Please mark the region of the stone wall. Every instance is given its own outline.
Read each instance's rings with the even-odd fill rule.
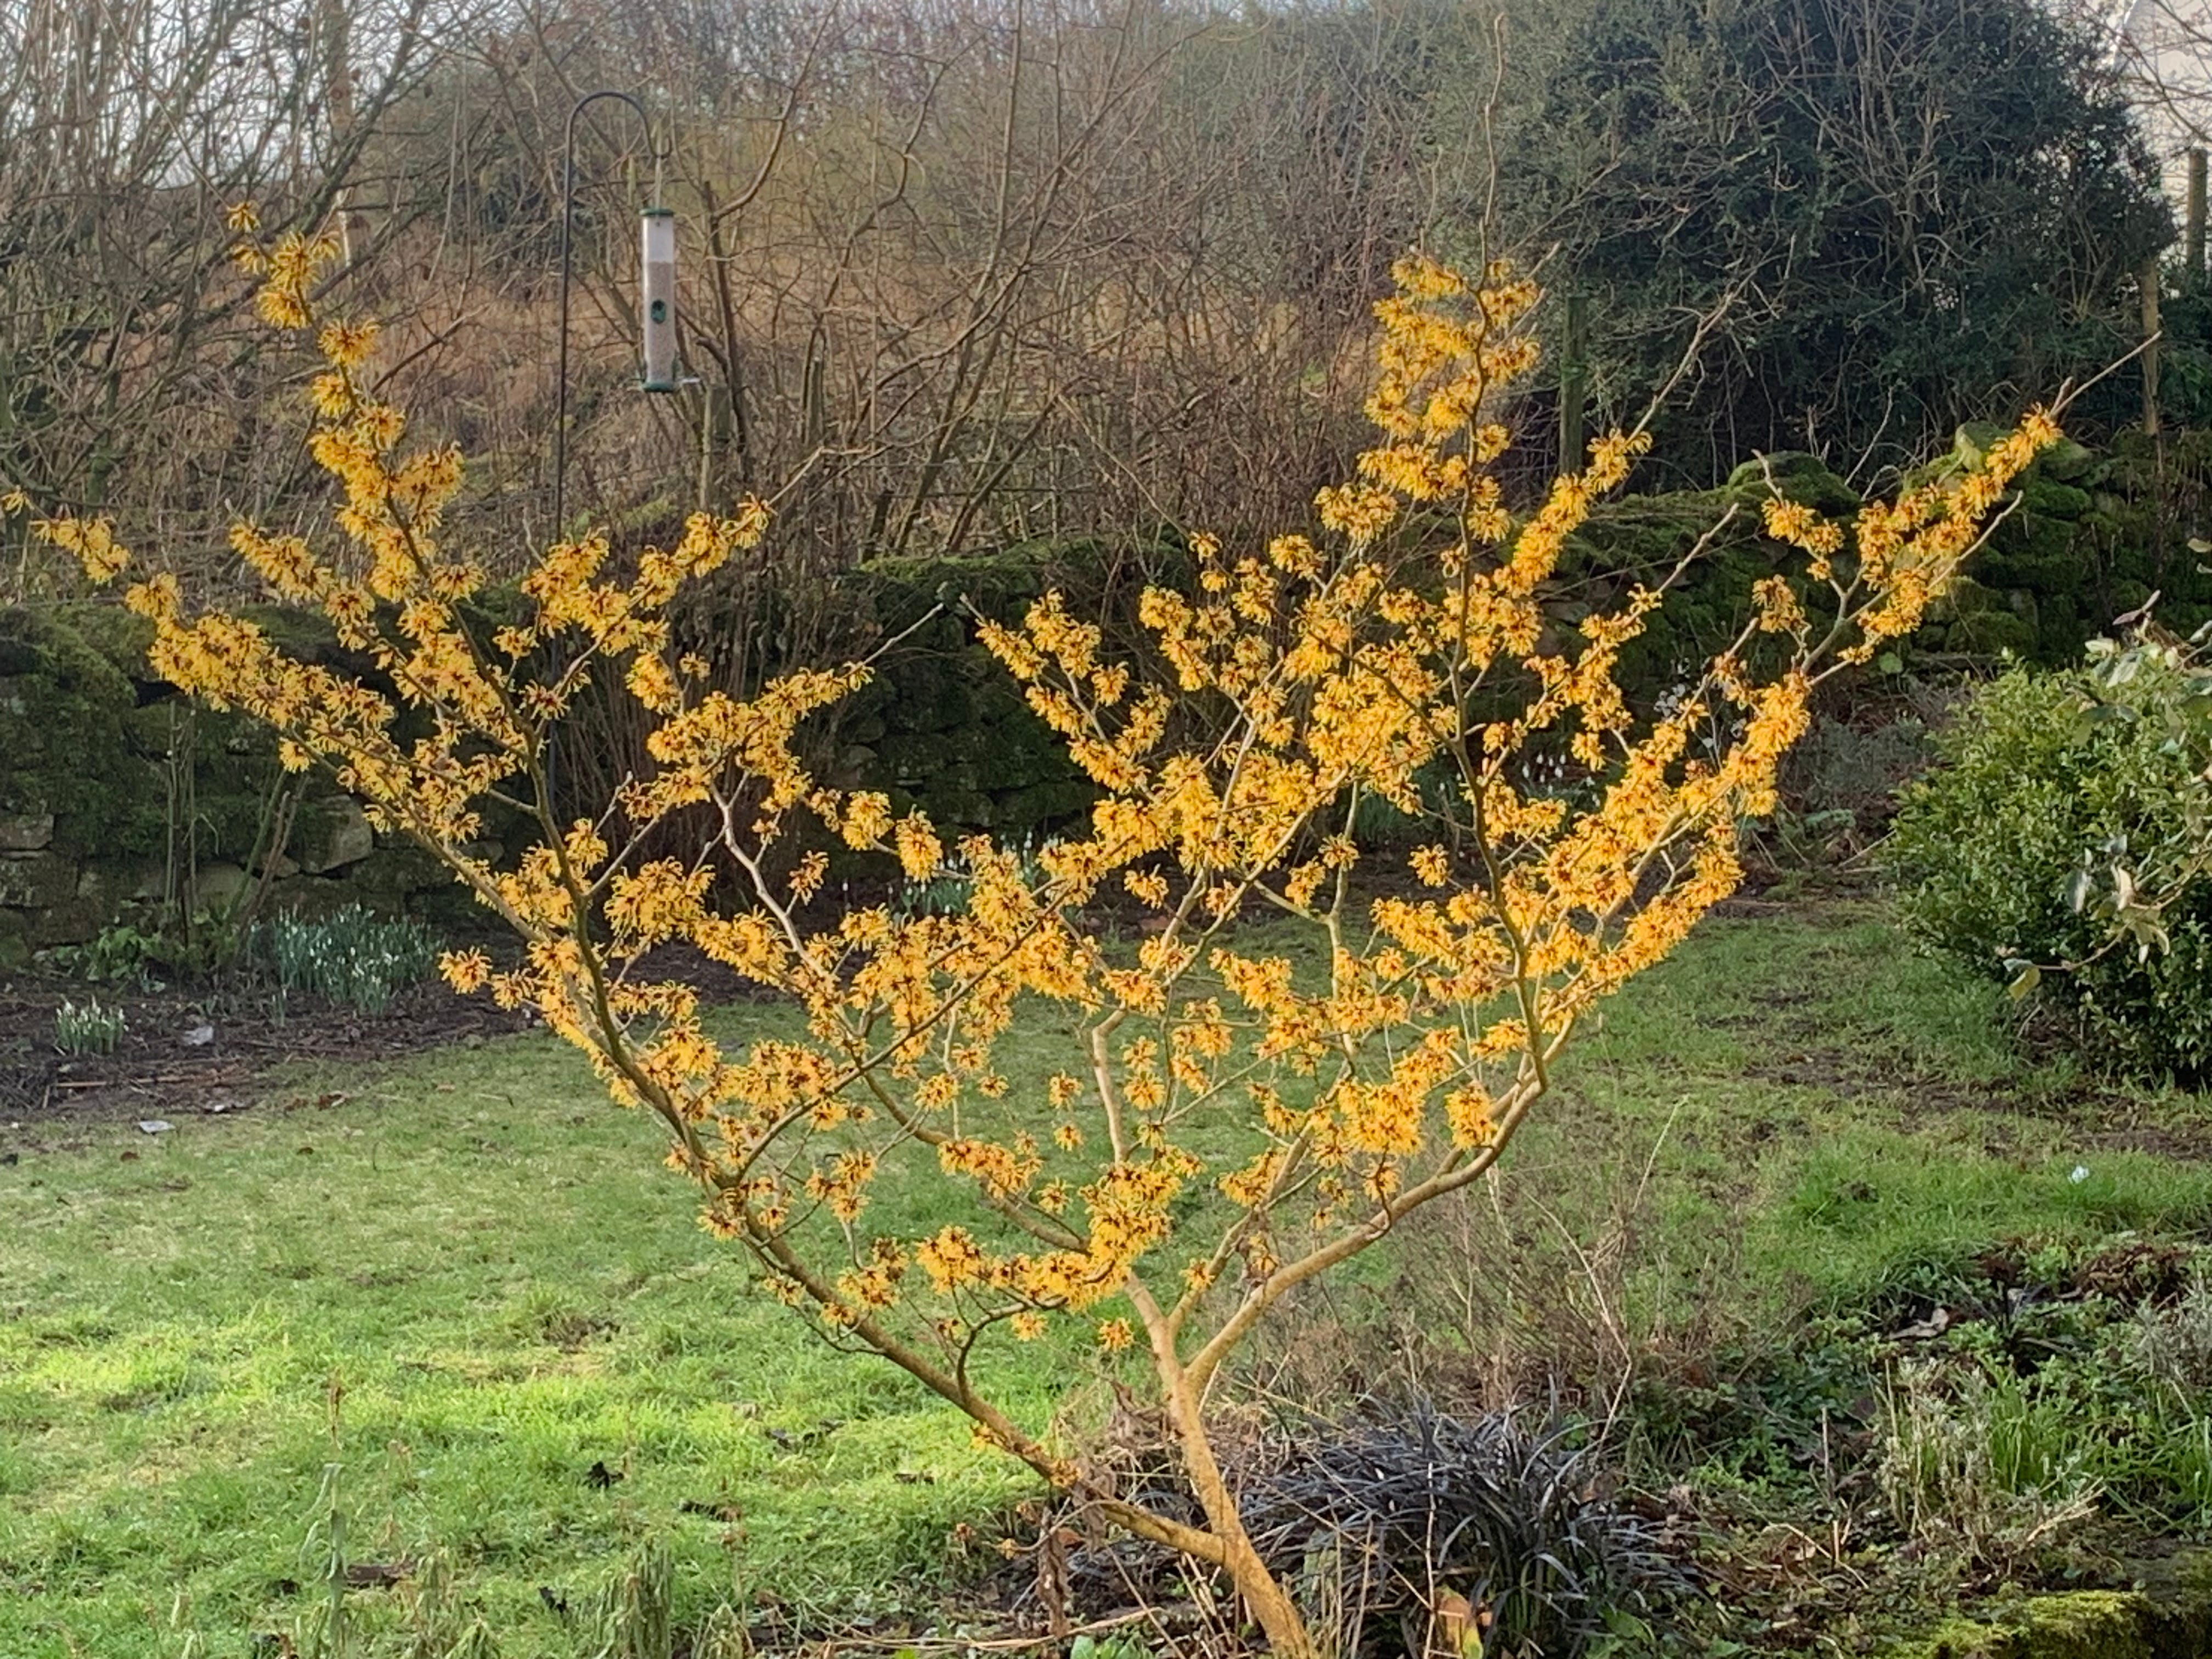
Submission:
[[[1068,757],[1063,743],[1030,707],[1021,684],[976,641],[968,608],[1001,623],[1017,624],[1048,587],[1060,590],[1073,614],[1105,619],[1117,652],[1133,644],[1134,583],[1113,581],[1109,550],[1086,543],[1014,547],[992,556],[883,562],[851,579],[856,597],[883,637],[900,637],[902,645],[838,713],[840,752],[831,771],[842,784],[885,790],[899,812],[915,805],[950,831],[987,831],[1007,842],[1041,841],[1089,810],[1096,791]]]
[[[2012,656],[2044,667],[2077,663],[2087,641],[2109,629],[2114,618],[2158,596],[2159,619],[2183,635],[2212,619],[2212,569],[2189,544],[2212,498],[2212,434],[2179,434],[2163,449],[2130,433],[2103,450],[2067,441],[2045,455],[2021,480],[2010,505],[1962,576],[1935,606],[1911,641],[1885,654],[1904,666],[1959,667]],[[1703,538],[1705,552],[1620,657],[1621,682],[1634,697],[1666,686],[1734,638],[1749,614],[1752,584],[1767,574],[1802,573],[1803,557],[1764,537],[1760,508],[1771,489],[1844,520],[1860,507],[1859,494],[1814,457],[1797,453],[1747,463],[1717,490],[1617,497],[1599,504],[1570,544],[1559,569],[1570,599],[1585,599],[1577,584],[1614,603],[1632,581],[1661,579]],[[1998,429],[1972,425],[1958,432],[1953,453],[1914,475],[1911,483],[1939,477],[1977,459]],[[1561,606],[1560,621],[1577,622],[1582,611]],[[1805,591],[1816,614],[1823,596]]]
[[[0,611],[0,963],[183,902],[221,906],[262,873],[254,853],[280,773],[268,738],[241,717],[190,708],[144,666],[145,625],[117,606],[82,604]],[[1109,656],[1146,655],[1150,641],[1135,617],[1146,581],[1186,586],[1193,572],[1177,539],[1038,544],[955,561],[885,562],[847,575],[845,600],[880,638],[902,640],[873,678],[824,728],[836,738],[823,775],[842,786],[881,788],[953,831],[988,830],[1009,842],[1048,838],[1085,813],[1094,793],[1008,675],[975,641],[969,610],[1011,623],[1048,587],[1065,592],[1070,611],[1103,623]],[[2212,570],[2188,546],[2193,503],[2212,500],[2212,434],[2189,434],[2155,453],[2127,439],[2100,453],[2069,444],[2039,463],[1973,567],[1899,659],[1987,659],[2008,652],[2047,665],[2076,660],[2083,640],[2159,590],[2160,618],[2184,630],[2212,617]],[[1633,700],[1647,702],[1738,633],[1756,580],[1802,562],[1762,535],[1759,507],[1772,485],[1832,514],[1849,515],[1859,497],[1811,456],[1777,456],[1746,467],[1717,491],[1620,497],[1601,504],[1566,549],[1551,611],[1563,637],[1595,604],[1615,603],[1632,582],[1658,580],[1704,538],[1705,556],[1621,655],[1620,678]],[[469,912],[465,897],[416,849],[380,846],[352,802],[328,792],[303,804],[289,845],[270,873],[279,903],[319,909],[362,899],[386,910]],[[359,673],[315,622],[273,608],[248,613],[295,654]],[[1941,467],[1971,460],[1989,433],[1969,428]]]
[[[0,610],[0,968],[42,948],[86,942],[114,921],[146,927],[183,913],[225,911],[267,873],[269,906],[321,912],[358,901],[387,913],[475,915],[467,896],[419,848],[380,843],[354,801],[325,787],[302,802],[284,848],[264,853],[271,805],[284,781],[269,735],[247,718],[195,707],[152,675],[144,660],[147,626],[115,605],[80,603]],[[900,811],[918,805],[950,831],[993,830],[1012,841],[1039,840],[1087,808],[1093,793],[1011,678],[974,641],[969,620],[951,607],[920,626],[831,725],[838,750],[821,757],[841,784],[888,790]],[[956,587],[988,614],[1015,619],[1048,584],[1066,586],[1086,605],[1104,598],[1095,561],[1018,550],[1003,558],[856,572],[851,598],[885,636],[906,631]],[[247,613],[295,655],[356,674],[367,666],[342,654],[318,622],[300,613],[264,607]]]
[[[301,801],[286,847],[268,851],[270,817],[283,776],[268,736],[244,717],[190,706],[144,666],[144,625],[112,605],[70,605],[0,610],[0,967],[19,961],[37,948],[87,941],[114,921],[148,924],[186,908],[216,913],[231,906],[266,872],[273,902],[319,912],[360,901],[390,912],[443,907],[460,897],[444,872],[416,848],[381,846],[355,801],[326,788]],[[325,649],[309,634],[286,642],[313,655]],[[270,616],[264,622],[299,632],[298,621]]]

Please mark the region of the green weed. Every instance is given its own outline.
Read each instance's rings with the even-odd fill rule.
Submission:
[[[154,970],[165,961],[163,940],[156,934],[150,934],[126,923],[110,923],[92,939],[80,945],[57,947],[48,954],[55,969],[93,982],[128,984],[145,990],[159,984]]]

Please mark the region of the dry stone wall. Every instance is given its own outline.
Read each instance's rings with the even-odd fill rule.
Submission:
[[[112,921],[155,922],[184,908],[220,913],[265,878],[270,902],[319,912],[360,901],[390,913],[441,908],[459,897],[443,872],[415,848],[382,846],[354,800],[326,789],[301,801],[284,848],[269,849],[270,818],[283,776],[268,738],[244,718],[191,707],[145,667],[143,624],[112,605],[67,605],[0,610],[0,967],[20,961],[39,948],[88,941]],[[323,648],[310,636],[287,642],[313,653]]]

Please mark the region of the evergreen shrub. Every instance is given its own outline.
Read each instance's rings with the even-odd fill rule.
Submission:
[[[2093,865],[2145,859],[2187,834],[2199,794],[2187,748],[2174,742],[2172,720],[2201,693],[2201,681],[2178,667],[2149,659],[2119,688],[2094,680],[2087,668],[2043,674],[2016,668],[1982,688],[1936,741],[1940,767],[1905,792],[1889,849],[1908,924],[1924,941],[1979,975],[2016,981],[2025,964],[2071,964],[2069,971],[2037,975],[2038,995],[2073,1012],[2105,1054],[2132,1068],[2198,1078],[2212,1072],[2212,878],[2186,882],[2166,904],[2162,919],[2168,948],[2142,951],[2089,902]]]

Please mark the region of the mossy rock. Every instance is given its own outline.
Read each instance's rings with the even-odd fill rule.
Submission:
[[[25,914],[25,933],[30,945],[41,950],[55,946],[82,944],[95,938],[110,919],[97,902],[88,898],[73,897],[51,907]]]
[[[77,896],[78,868],[75,860],[58,852],[38,853],[0,858],[0,905],[26,909],[38,909],[65,902]]]
[[[1097,800],[1097,793],[1086,780],[1078,778],[1037,784],[1013,793],[998,803],[999,817],[1008,835],[1036,834],[1040,838],[1049,830],[1087,813]]]
[[[372,668],[371,659],[343,650],[327,621],[316,613],[294,607],[272,605],[250,605],[239,607],[234,613],[240,619],[252,623],[282,651],[298,660],[354,674],[363,674]]]
[[[186,740],[191,723],[186,717],[190,705],[178,696],[139,704],[123,715],[123,728],[128,746],[142,758],[156,762],[167,761],[174,749]]]
[[[52,812],[58,820],[57,838],[73,845],[131,808],[141,781],[128,764],[121,719],[137,702],[132,683],[51,608],[0,610],[0,654],[27,666],[6,679],[0,700],[0,811]]]
[[[938,824],[952,830],[1004,831],[1005,828],[996,801],[981,791],[957,787],[934,790],[926,799],[925,810]]]
[[[870,682],[840,711],[838,776],[851,786],[886,790],[901,808],[917,806],[948,830],[991,829],[1015,837],[1043,827],[1030,812],[1048,805],[1056,822],[1071,799],[1087,805],[1091,792],[1015,683],[975,638],[970,617],[949,610],[915,626],[932,607],[957,594],[987,617],[1017,622],[1035,598],[1051,588],[1065,592],[1073,614],[1099,617],[1109,633],[1133,623],[1133,605],[1107,595],[1125,553],[1102,544],[1027,544],[979,556],[875,562],[854,577],[856,603],[866,605],[885,632],[910,630]],[[1165,555],[1150,548],[1127,561],[1132,570],[1153,568]]]
[[[54,606],[53,619],[70,630],[76,637],[134,684],[152,683],[155,678],[146,659],[153,636],[152,623],[117,604],[87,601]]]
[[[441,887],[410,893],[405,900],[404,914],[451,936],[478,933],[492,924],[492,917],[469,888],[452,880]]]
[[[307,874],[330,874],[375,856],[377,840],[363,811],[351,798],[341,795],[302,801],[286,852]]]
[[[2069,438],[2064,438],[2038,458],[2033,470],[2041,476],[2066,483],[2081,485],[2093,482],[2106,463],[2096,452]]]
[[[908,626],[936,605],[946,606],[946,617],[959,623],[957,607],[961,601],[996,622],[1019,622],[1030,604],[1051,589],[1064,592],[1074,614],[1091,617],[1101,608],[1095,602],[1127,578],[1139,575],[1179,586],[1193,574],[1192,558],[1178,534],[1164,532],[1120,539],[1085,537],[1026,541],[950,557],[934,556],[872,560],[848,580],[856,595],[890,631]]]
[[[1732,471],[1719,494],[1737,501],[1762,501],[1776,495],[1811,507],[1826,516],[1845,516],[1856,511],[1863,499],[1817,456],[1802,452],[1782,452],[1741,464]]]
[[[2077,661],[2085,641],[2155,589],[2161,621],[2185,633],[2212,616],[2212,580],[2159,507],[2175,475],[2212,478],[2212,435],[2197,453],[2177,456],[2172,445],[2195,442],[2195,434],[2171,441],[2161,472],[2159,451],[2123,434],[2108,450],[2066,442],[2046,453],[2020,482],[2015,502],[1975,556],[1971,574],[2005,604],[1936,613],[1911,646],[1993,659],[2009,652],[2049,666]],[[1802,571],[1802,557],[1766,540],[1757,506],[1776,489],[1833,517],[1848,516],[1858,500],[1815,456],[1791,453],[1745,464],[1718,490],[1620,498],[1598,504],[1563,552],[1558,568],[1561,599],[1599,606],[1618,602],[1629,583],[1668,569],[1735,505],[1737,520],[1712,536],[1698,564],[1682,576],[1641,635],[1621,650],[1619,677],[1632,702],[1643,702],[1736,635],[1749,611],[1751,584],[1765,574]],[[1950,452],[1908,476],[1907,485],[1948,483],[1983,458],[2006,428],[1975,422],[1960,429]],[[1824,595],[1802,596],[1818,616]]]
[[[482,925],[485,915],[470,892],[443,864],[419,847],[408,843],[380,843],[371,857],[325,876],[304,875],[279,885],[279,902],[322,915],[347,902],[359,903],[380,915],[422,918],[442,926]]]
[[[289,915],[308,922],[324,920],[341,910],[363,903],[363,896],[347,882],[340,878],[295,874],[273,882],[269,890],[265,906],[265,915]]]
[[[970,726],[975,719],[975,697],[961,669],[964,665],[957,658],[923,659],[902,665],[884,677],[893,699],[888,709],[893,727],[915,732],[939,733],[959,731]]]
[[[2049,477],[2031,474],[2019,487],[2020,510],[2031,515],[2073,520],[2089,516],[2094,502],[2089,492]]]
[[[1973,421],[1963,424],[1955,429],[1953,452],[1948,460],[1969,465],[1980,465],[1992,447],[2007,435],[2010,428],[2003,424],[1984,421]]]
[[[162,862],[104,861],[88,865],[78,873],[76,896],[95,902],[110,920],[123,915],[137,906],[153,904],[162,899],[169,875]]]
[[[33,666],[0,683],[0,811],[52,813],[57,848],[109,857],[152,857],[165,852],[170,836],[171,789],[161,769],[174,744],[190,748],[192,773],[191,799],[200,849],[206,855],[242,856],[257,830],[278,772],[272,739],[244,715],[190,709],[149,678],[136,618],[112,605],[78,605],[0,611],[0,635],[9,660],[28,660]]]
[[[52,813],[34,811],[12,814],[0,813],[0,854],[41,852],[52,844],[56,820]]]
[[[460,885],[453,871],[425,849],[409,841],[380,842],[371,857],[356,867],[353,878],[366,886],[380,887],[407,896],[443,890]]]
[[[1733,507],[1736,516],[1717,546],[1708,550],[1714,562],[1759,539],[1756,507],[1727,490],[1623,497],[1595,505],[1581,529],[1566,541],[1558,569],[1567,579],[1615,573],[1649,581],[1664,576],[1699,538],[1713,530]],[[1763,483],[1757,486],[1758,500],[1766,498]]]
[[[275,793],[286,782],[270,732],[241,712],[217,712],[173,697],[167,702],[143,704],[124,719],[125,735],[138,775],[145,779],[131,810],[112,816],[91,845],[102,854],[156,858],[166,852],[171,834],[166,769],[189,763],[198,855],[245,860],[264,830]],[[295,823],[295,834],[318,823],[318,807],[304,805]]]
[[[921,557],[875,560],[864,568],[861,576],[890,619],[921,615],[937,604],[951,605],[963,599],[988,615],[1018,617],[1030,602],[1055,585],[1055,567],[1064,563],[1061,550],[1047,544],[1018,544],[988,553],[952,558]]]
[[[2212,1557],[2195,1552],[2145,1567],[2140,1589],[2077,1591],[2032,1597],[2011,1610],[1982,1619],[1952,1619],[1923,1638],[1891,1648],[1887,1659],[2212,1659]]]
[[[927,795],[939,782],[950,777],[957,763],[954,746],[949,734],[930,732],[897,735],[885,739],[877,749],[877,765],[880,776],[919,795]],[[974,786],[972,771],[968,775],[969,786]]]
[[[2026,589],[2044,596],[2079,593],[2087,583],[2072,539],[2053,521],[2045,520],[2025,528],[2029,533],[1994,544],[1973,568],[1978,580],[1995,588]]]
[[[2005,611],[1989,611],[1957,617],[1947,623],[1930,625],[1917,637],[1923,647],[1985,659],[2010,656],[2031,659],[2039,656],[2044,636],[2033,620]]]
[[[2027,589],[1998,590],[1964,575],[1955,579],[1933,606],[1923,633],[1923,642],[1934,648],[1987,657],[2009,654],[2034,656],[2042,640],[2037,596]]]
[[[2070,594],[2040,596],[2038,605],[2039,635],[2035,659],[2046,665],[2069,664],[2079,660],[2082,641],[2093,632],[2078,598]]]

